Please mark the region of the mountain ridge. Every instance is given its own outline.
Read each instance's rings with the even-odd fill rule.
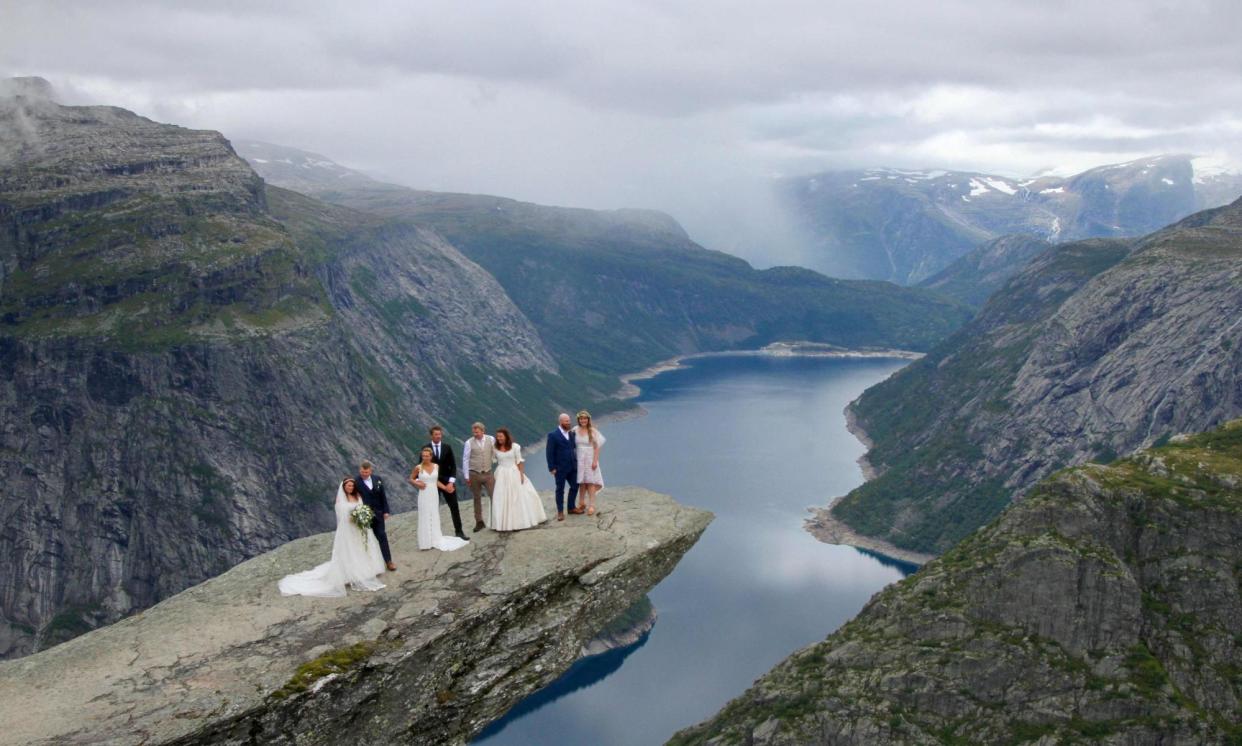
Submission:
[[[1090,238],[1129,237],[1150,233],[1195,211],[1227,204],[1242,195],[1242,176],[1211,168],[1196,173],[1195,157],[1188,155],[1159,155],[1118,164],[1102,165],[1068,177],[1044,176],[1022,179],[965,171],[930,171],[891,169],[833,171],[782,180],[777,189],[809,242],[807,264],[843,277],[866,277],[916,285],[974,248],[1005,234],[1029,234],[1054,243]]]
[[[923,358],[867,391],[849,409],[872,442],[867,457],[879,475],[834,504],[830,514],[859,532],[914,551],[939,553],[998,513],[1010,499],[1056,469],[1093,460],[1107,461],[1178,432],[1202,430],[1242,414],[1242,358],[1231,334],[1242,312],[1242,202],[1202,212],[1138,240],[1097,239],[1054,246],[1040,254],[993,295],[974,320]]]
[[[700,352],[759,347],[777,341],[807,340],[847,347],[897,347],[921,351],[964,321],[969,310],[950,299],[920,289],[905,290],[886,283],[837,280],[803,268],[785,267],[757,270],[741,258],[704,248],[691,240],[673,218],[660,212],[633,210],[600,211],[544,206],[495,196],[429,192],[391,185],[340,189],[327,169],[320,169],[312,192],[325,200],[384,217],[405,220],[434,229],[495,276],[525,315],[530,318],[559,359],[573,359],[589,369],[613,375],[632,372],[674,357]],[[278,183],[284,171],[259,162],[257,171]]]

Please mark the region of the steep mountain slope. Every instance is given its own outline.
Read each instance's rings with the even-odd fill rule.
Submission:
[[[1242,413],[1242,200],[1230,206],[1202,212],[1140,240],[1099,239],[1061,245],[1039,256],[992,297],[972,323],[916,363],[869,390],[851,406],[852,417],[873,442],[867,457],[880,474],[835,504],[830,514],[859,531],[915,551],[940,552],[997,514],[1010,499],[1056,469],[1094,459],[1105,461],[1176,432],[1204,430]]]
[[[1004,285],[1008,279],[1023,269],[1034,257],[1050,248],[1052,244],[1032,236],[1018,234],[999,238],[971,251],[937,274],[919,283],[918,286],[939,292],[961,301],[973,307],[981,307],[994,292]]]
[[[560,360],[570,360],[596,371],[615,373],[636,370],[673,356],[702,351],[759,346],[778,340],[807,340],[853,347],[896,347],[924,350],[965,321],[967,310],[923,290],[907,290],[883,283],[839,281],[797,267],[756,270],[741,259],[697,246],[671,217],[658,212],[635,210],[600,211],[541,206],[498,197],[428,192],[384,186],[340,188],[331,169],[297,168],[300,184],[306,172],[316,174],[316,185],[302,187],[322,199],[379,215],[410,220],[432,228],[495,276]],[[258,172],[278,183],[287,169],[262,163],[248,150]]]
[[[711,720],[674,736],[672,744],[967,744],[1235,744],[1242,735],[1242,549],[1242,420],[1214,432],[1183,439],[1108,466],[1089,465],[1063,472],[1043,482],[994,522],[909,578],[877,594],[858,616],[824,641],[790,656]]]
[[[1097,237],[1126,237],[1146,234],[1200,209],[1228,204],[1242,195],[1242,182],[1234,175],[1216,172],[1196,174],[1190,156],[1170,155],[1099,167],[1068,178],[1048,177],[1020,180],[979,173],[885,169],[832,172],[786,180],[780,187],[782,199],[796,217],[812,244],[808,266],[842,277],[861,277],[913,284],[930,277],[978,245],[1005,234],[1029,234],[1054,242]]]
[[[586,377],[566,379],[535,331],[489,275],[429,230],[328,205],[265,185],[220,135],[156,123],[117,108],[60,106],[29,85],[0,101],[0,423],[0,568],[0,657],[24,654],[119,618],[286,541],[328,527],[334,481],[363,457],[373,458],[402,506],[407,501],[401,478],[432,419],[441,419],[461,433],[472,417],[509,420],[528,434],[557,407],[599,396]]]

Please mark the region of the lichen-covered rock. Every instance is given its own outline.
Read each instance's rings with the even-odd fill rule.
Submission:
[[[376,593],[352,593],[342,600],[279,596],[278,578],[322,562],[330,555],[331,535],[304,538],[254,559],[125,620],[21,660],[0,663],[0,743],[7,744],[214,744],[463,743],[525,696],[552,681],[577,658],[584,643],[665,576],[707,527],[712,515],[638,488],[610,488],[604,510],[594,517],[576,516],[516,534],[478,533],[467,547],[451,553],[417,551],[415,514],[395,516],[388,528],[399,570],[382,577],[388,586]]]
[[[996,520],[906,580],[879,593],[857,617],[825,640],[790,656],[710,721],[676,735],[673,744],[941,744],[1102,743],[1132,746],[1179,744],[1235,744],[1242,733],[1242,421],[1235,421],[1216,431],[1188,438],[1109,465],[1083,465],[1048,478]]]

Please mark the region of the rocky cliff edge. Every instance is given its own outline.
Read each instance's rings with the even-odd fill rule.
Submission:
[[[389,586],[373,594],[352,592],[344,599],[283,598],[276,589],[279,577],[314,566],[330,556],[330,533],[293,541],[118,623],[20,660],[0,664],[0,743],[233,744],[429,743],[462,743],[526,695],[552,681],[575,660],[585,642],[667,575],[710,523],[711,513],[678,505],[670,498],[637,488],[610,488],[599,516],[554,520],[537,529],[506,535],[485,531],[457,553],[416,550],[416,513],[393,517],[388,528],[399,570],[384,577]]]

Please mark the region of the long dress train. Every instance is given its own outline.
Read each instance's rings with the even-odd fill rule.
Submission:
[[[417,478],[426,485],[419,491],[417,499],[418,512],[417,541],[420,550],[438,549],[444,551],[453,551],[466,546],[467,542],[454,536],[446,536],[442,535],[439,506],[440,500],[437,486],[438,476],[438,465],[428,475],[419,466]]]
[[[282,595],[300,595],[320,597],[345,597],[347,584],[358,590],[375,591],[386,587],[377,577],[385,571],[385,566],[377,540],[369,527],[364,533],[352,522],[350,512],[363,503],[347,500],[342,488],[338,489],[334,510],[337,521],[331,559],[310,570],[286,576],[279,581],[278,586]]]
[[[509,451],[494,450],[497,467],[494,474],[495,484],[492,502],[492,527],[497,531],[512,531],[530,528],[548,519],[540,496],[529,478],[523,479],[516,465],[524,462],[519,444],[513,444]]]

